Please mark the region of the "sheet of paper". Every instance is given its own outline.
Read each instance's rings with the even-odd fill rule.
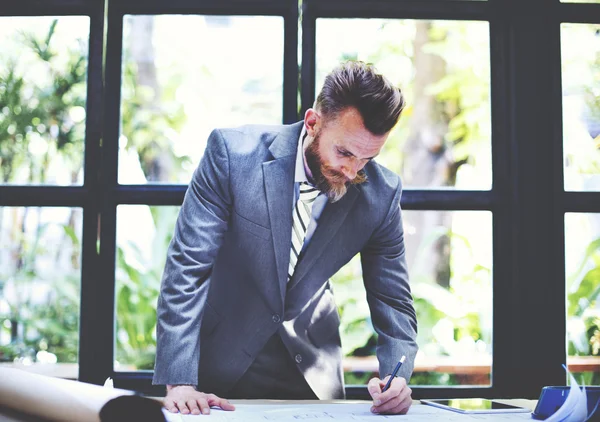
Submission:
[[[582,422],[587,420],[588,414],[587,397],[585,392],[580,389],[573,375],[569,372],[571,383],[570,389],[567,398],[563,404],[555,413],[545,420],[547,422]]]
[[[304,420],[313,421],[323,421],[332,422],[336,420],[345,421],[379,421],[391,419],[401,421],[429,421],[433,420],[456,421],[513,421],[526,420],[531,421],[530,413],[478,414],[467,415],[425,405],[413,405],[407,415],[378,415],[371,413],[369,403],[350,403],[346,404],[310,404],[294,405],[272,404],[259,405],[251,404],[238,404],[235,411],[228,412],[212,408],[210,415],[188,415],[174,414],[164,410],[168,422],[192,422],[197,420],[227,422],[266,422],[270,421],[283,422],[296,422]]]

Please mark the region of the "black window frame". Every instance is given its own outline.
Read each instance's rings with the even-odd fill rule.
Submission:
[[[167,2],[159,0],[109,0],[107,23],[108,28],[105,97],[105,141],[103,145],[104,172],[103,181],[105,192],[102,210],[102,221],[100,257],[103,279],[112,281],[103,293],[102,320],[106,323],[100,328],[107,343],[96,347],[103,347],[102,356],[111,356],[110,361],[104,357],[103,370],[92,377],[96,382],[111,373],[116,386],[132,389],[155,395],[164,395],[164,388],[150,385],[153,371],[113,372],[114,342],[116,223],[116,210],[118,205],[133,204],[156,205],[181,205],[188,185],[176,184],[122,185],[118,183],[117,164],[120,123],[123,21],[125,15],[210,15],[233,16],[281,16],[284,21],[283,92],[283,123],[297,122],[298,108],[298,65],[297,61],[298,39],[298,3],[291,0],[171,0]],[[106,322],[111,321],[110,327]]]
[[[0,9],[0,17],[87,16],[90,20],[87,72],[86,111],[83,166],[84,164],[84,180],[82,186],[24,185],[0,185],[0,206],[23,207],[74,207],[81,208],[83,212],[81,263],[81,289],[79,335],[79,358],[80,378],[89,379],[90,368],[103,359],[96,352],[96,339],[94,329],[98,324],[96,317],[99,303],[94,299],[102,294],[102,281],[95,272],[99,263],[97,246],[102,187],[99,178],[101,171],[100,148],[103,123],[102,116],[104,104],[103,69],[104,34],[104,0],[49,0],[42,2],[38,0],[5,0]]]
[[[316,20],[320,18],[369,18],[474,20],[490,22],[492,149],[492,190],[445,190],[405,189],[402,198],[403,210],[483,210],[493,212],[493,361],[491,386],[441,387],[413,386],[413,397],[512,397],[537,398],[542,386],[565,384],[566,376],[562,366],[566,361],[565,254],[564,216],[568,212],[600,212],[600,192],[569,192],[564,190],[560,32],[562,22],[600,24],[600,4],[561,3],[557,0],[302,0],[302,65],[300,69],[297,54],[299,17],[298,2],[291,0],[58,0],[4,0],[0,16],[89,16],[90,24],[83,186],[24,186],[0,185],[0,206],[51,206],[82,207],[83,213],[79,380],[99,384],[112,375],[116,385],[160,396],[164,391],[151,385],[152,371],[114,372],[115,340],[115,267],[117,206],[126,204],[181,205],[186,185],[119,185],[117,175],[118,141],[120,133],[120,117],[123,19],[125,15],[170,14],[281,16],[284,20],[284,53],[283,124],[297,121],[314,101],[315,81]],[[365,387],[346,387],[348,398],[369,398]],[[297,92],[302,94],[299,108]]]

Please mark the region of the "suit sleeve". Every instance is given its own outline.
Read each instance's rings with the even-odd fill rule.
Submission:
[[[378,335],[377,354],[381,379],[391,373],[402,355],[406,355],[406,360],[398,374],[409,380],[414,367],[414,361],[418,347],[416,343],[417,325],[416,315],[410,289],[407,269],[400,204],[401,188],[399,184],[386,217],[374,233],[361,253],[361,260],[363,271],[363,277],[373,324]]]
[[[192,178],[179,213],[173,237],[168,249],[157,309],[157,349],[153,384],[198,384],[198,369],[200,354],[200,325],[208,291],[209,279],[215,258],[223,241],[228,225],[232,201],[229,183],[229,161],[227,149],[221,133],[215,129],[210,135],[204,155]]]

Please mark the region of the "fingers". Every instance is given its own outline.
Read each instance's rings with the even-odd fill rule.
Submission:
[[[166,409],[173,413],[180,413],[185,415],[190,414],[196,415],[203,414],[205,415],[210,414],[210,410],[211,406],[217,406],[224,410],[232,411],[236,408],[227,400],[219,397],[213,394],[206,394],[201,392],[195,391],[191,394],[186,391],[186,394],[181,394],[169,392],[165,398],[164,405]]]
[[[169,402],[165,401],[165,406],[171,413],[192,414],[197,415],[201,413],[204,414],[210,414],[210,407],[206,399],[202,398],[197,399],[181,400],[177,400]]]
[[[205,395],[203,395],[203,397],[197,399],[197,403],[198,402],[200,406],[199,407],[201,413],[205,415],[210,414],[210,406],[207,399]]]
[[[380,409],[372,408],[372,412],[377,414],[398,415],[402,415],[407,414],[412,404],[412,400],[410,397],[406,400],[401,402],[394,406],[389,409]]]
[[[403,414],[407,412],[412,403],[412,397],[411,399],[412,390],[408,387],[404,378],[395,378],[392,382],[390,388],[386,391],[374,397],[373,407],[370,409],[373,413],[396,414]]]
[[[375,377],[369,381],[367,385],[368,391],[371,396],[375,401],[377,396],[382,393],[381,392],[382,387],[381,386],[382,381],[379,378]]]
[[[166,397],[164,401],[164,407],[168,410],[173,413],[178,413],[178,410],[176,406],[174,401],[168,397]]]
[[[212,406],[217,406],[224,410],[230,411],[235,410],[235,406],[228,401],[227,399],[221,398],[213,394],[210,394],[206,396],[211,407]]]
[[[406,414],[412,404],[411,390],[407,387],[401,394],[376,407],[372,407],[373,413],[384,414]]]
[[[199,406],[198,405],[198,401],[196,400],[188,400],[186,403],[190,413],[196,415],[200,414],[201,410]]]
[[[182,414],[189,414],[189,409],[188,409],[185,401],[183,400],[176,400],[175,403],[179,412]]]
[[[382,392],[379,398],[382,404],[393,398],[398,396],[403,389],[408,388],[407,384],[405,379],[401,377],[397,377],[392,380],[390,387],[384,392]]]

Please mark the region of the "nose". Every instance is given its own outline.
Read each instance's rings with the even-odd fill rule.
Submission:
[[[357,172],[352,169],[348,168],[349,167],[344,167],[343,169],[342,167],[342,172],[344,175],[348,180],[353,180],[356,176]]]
[[[360,162],[361,161],[355,160],[353,162],[343,166],[342,168],[342,172],[347,179],[349,180],[353,180],[362,167],[362,166]]]

